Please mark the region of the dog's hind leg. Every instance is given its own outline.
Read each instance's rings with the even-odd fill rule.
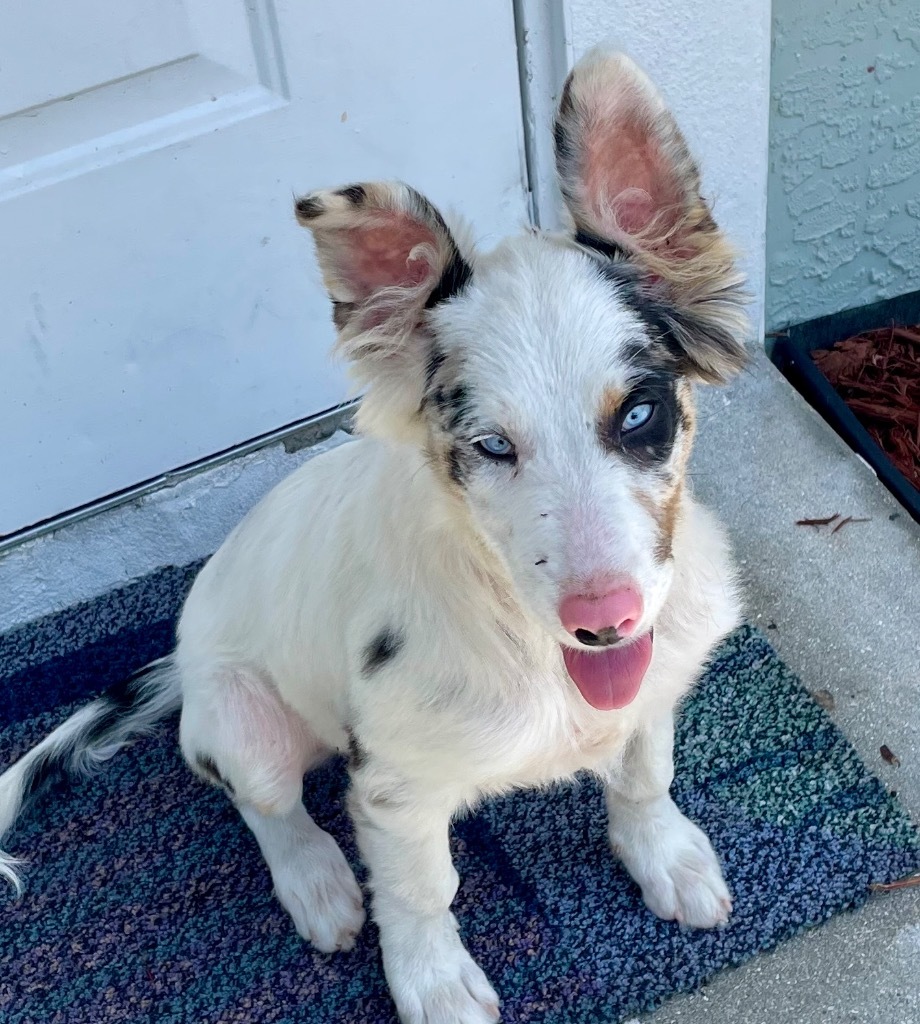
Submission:
[[[240,805],[240,813],[256,837],[270,871],[276,895],[291,917],[299,934],[322,952],[346,951],[352,948],[365,920],[362,894],[354,875],[336,841],[315,823],[302,804],[298,803],[293,810],[281,817],[266,816],[251,806]]]
[[[183,753],[195,773],[225,789],[253,833],[271,873],[275,893],[291,917],[299,934],[323,952],[351,949],[364,921],[363,896],[353,873],[336,841],[313,821],[302,804],[303,773],[327,757],[331,750],[319,741],[303,718],[281,701],[271,684],[248,670],[225,670],[185,699],[180,730]]]

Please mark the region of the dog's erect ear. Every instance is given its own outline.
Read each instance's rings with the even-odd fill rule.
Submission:
[[[564,87],[555,124],[556,159],[561,188],[580,240],[614,259],[626,257],[641,268],[643,287],[673,307],[676,316],[667,340],[685,373],[713,382],[722,382],[741,368],[746,360],[743,338],[749,326],[744,311],[743,277],[735,266],[735,254],[714,221],[700,191],[700,174],[680,131],[657,90],[644,73],[625,55],[598,48],[588,53],[570,73]]]
[[[297,220],[313,233],[320,267],[333,304],[333,318],[338,330],[337,352],[350,362],[358,383],[372,387],[362,406],[362,419],[371,430],[392,433],[397,419],[419,405],[427,351],[425,339],[419,336],[427,310],[461,292],[473,273],[437,208],[415,190],[399,182],[353,184],[342,189],[317,191],[295,201]]]
[[[351,361],[397,357],[407,334],[420,325],[425,310],[463,288],[472,270],[462,255],[440,213],[420,193],[401,183],[353,184],[342,189],[317,191],[296,201],[295,210],[299,222],[313,233],[324,281],[333,303],[333,317],[339,332],[339,349]]]

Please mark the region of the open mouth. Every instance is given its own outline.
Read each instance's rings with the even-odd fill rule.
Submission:
[[[631,642],[589,651],[562,646],[564,662],[569,675],[586,701],[597,710],[610,710],[624,708],[634,700],[638,693],[651,660],[653,647],[653,632],[649,631]]]

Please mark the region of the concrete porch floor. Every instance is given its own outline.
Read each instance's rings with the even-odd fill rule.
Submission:
[[[746,585],[748,617],[770,638],[783,658],[811,691],[826,690],[834,697],[832,716],[869,766],[897,795],[916,821],[920,822],[920,529],[875,477],[761,354],[737,385],[701,395],[699,435],[693,471],[696,494],[719,513],[729,527]],[[656,1024],[920,1024],[920,888],[875,896],[862,911],[843,915],[738,968],[724,971],[699,993],[675,998],[641,1021]],[[869,522],[848,524],[837,533],[794,525],[797,520],[836,514],[870,518]],[[883,743],[901,759],[899,768],[886,764],[879,753]]]

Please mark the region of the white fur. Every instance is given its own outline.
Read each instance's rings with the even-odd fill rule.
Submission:
[[[490,795],[594,771],[606,784],[611,841],[655,914],[697,927],[723,924],[732,906],[716,857],[704,835],[671,801],[673,710],[695,681],[713,645],[739,622],[739,606],[725,537],[713,518],[694,502],[683,479],[691,436],[689,408],[672,454],[654,464],[630,458],[603,441],[597,424],[610,395],[628,395],[644,369],[635,352],[661,344],[600,257],[565,239],[527,233],[484,255],[464,252],[474,271],[459,295],[427,311],[423,300],[434,279],[409,270],[418,238],[431,248],[430,268],[450,267],[458,249],[429,204],[404,186],[375,185],[306,197],[297,212],[313,233],[342,327],[342,348],[368,387],[361,426],[369,436],[315,458],[275,489],[239,526],[199,574],[182,613],[174,665],[182,688],[181,748],[193,769],[225,787],[260,843],[279,897],[302,935],[324,950],[349,949],[363,921],[360,891],[336,843],[314,823],[301,804],[302,774],[333,751],[352,751],[350,809],[370,877],[386,975],[403,1024],[484,1024],[498,1019],[498,998],[461,943],[450,907],[459,884],[447,844],[451,818]],[[562,645],[580,646],[559,621],[561,601],[623,580],[640,592],[645,606],[636,634],[654,629],[653,659],[636,698],[620,711],[598,711],[585,700],[563,666]],[[649,102],[640,124],[664,116],[645,78],[623,85],[630,65],[588,63],[586,73],[603,109]],[[736,302],[719,261],[702,261],[693,301]],[[726,375],[742,358],[722,333],[703,338],[705,376]],[[517,464],[497,464],[475,454],[475,438],[494,431],[514,440]],[[0,835],[18,812],[22,762],[0,777]],[[462,385],[463,426],[445,424],[443,389]],[[680,373],[695,374],[693,324],[681,338]],[[659,544],[669,495],[678,495],[669,551]],[[389,632],[397,640],[391,657],[369,662],[374,643]],[[451,444],[464,452],[462,472],[451,476]],[[684,152],[667,188],[673,192],[688,158]],[[604,91],[622,89],[615,104]]]
[[[188,693],[222,685],[211,665],[258,664],[286,703],[302,717],[323,746],[345,750],[349,727],[373,756],[354,775],[351,805],[363,858],[371,869],[387,977],[403,1022],[495,1021],[495,995],[461,946],[449,908],[458,885],[446,842],[451,816],[488,794],[568,777],[586,767],[610,779],[611,837],[653,912],[697,927],[724,923],[731,903],[716,858],[703,834],[680,814],[667,794],[672,775],[670,710],[692,684],[708,651],[739,619],[724,537],[710,516],[688,498],[675,536],[673,579],[655,619],[655,656],[637,699],[622,712],[595,712],[563,673],[557,644],[538,616],[506,590],[502,563],[488,551],[429,466],[412,452],[374,440],[361,440],[314,459],[272,493],[232,536],[199,576],[183,615],[177,661]],[[360,671],[367,641],[392,623],[406,631],[406,648],[369,680]],[[222,765],[235,757],[235,749],[217,746],[202,724],[194,739]],[[355,920],[335,910],[328,927],[338,936]],[[643,732],[658,730],[665,743],[637,743]],[[642,790],[633,800],[620,797],[624,785]],[[259,839],[271,867],[271,839]]]
[[[693,928],[710,928],[725,924],[732,909],[731,898],[722,876],[717,857],[704,833],[680,812],[669,795],[673,772],[673,716],[668,712],[651,719],[637,730],[626,753],[621,770],[607,785],[607,802],[611,845],[635,881],[640,885],[645,903],[658,916]]]
[[[351,950],[365,920],[362,894],[353,873],[335,840],[312,821],[302,804],[298,804],[282,817],[265,815],[249,805],[243,803],[240,808],[242,816],[256,837],[270,870],[276,895],[290,915],[299,934],[323,952]]]

